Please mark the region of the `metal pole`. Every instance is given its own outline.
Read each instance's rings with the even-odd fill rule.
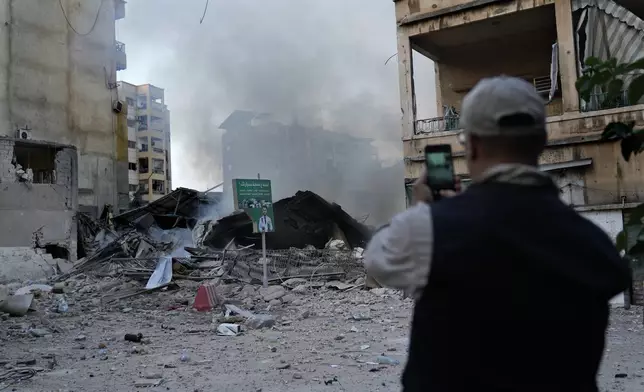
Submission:
[[[268,287],[268,271],[267,267],[266,248],[266,233],[262,231],[262,250],[263,272],[263,286],[264,288]]]
[[[268,270],[267,266],[266,249],[266,235],[265,231],[262,231],[261,236],[262,234],[262,253],[263,275],[263,286],[264,288],[268,287]],[[261,179],[260,173],[257,174],[257,179]]]

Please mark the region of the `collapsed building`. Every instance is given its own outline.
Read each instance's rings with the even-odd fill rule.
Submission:
[[[0,141],[0,221],[4,225],[0,239],[0,283],[50,276],[67,268],[77,258],[77,225],[75,217],[78,208],[77,151],[75,147],[51,143],[2,137]]]
[[[79,214],[80,246],[83,257],[72,270],[58,277],[63,279],[80,272],[89,272],[103,276],[127,276],[141,280],[148,280],[146,287],[155,289],[176,280],[205,280],[220,279],[253,284],[261,282],[262,272],[261,236],[254,233],[251,218],[241,210],[222,217],[215,216],[222,196],[184,188],[180,188],[155,201],[115,216],[103,214],[101,220],[95,221],[83,214]],[[371,229],[349,215],[337,204],[328,202],[312,191],[299,191],[295,195],[273,203],[276,231],[266,234],[269,280],[284,279],[303,276],[337,278],[351,276],[364,272],[361,261],[363,249],[370,236]],[[151,285],[153,279],[161,280]]]

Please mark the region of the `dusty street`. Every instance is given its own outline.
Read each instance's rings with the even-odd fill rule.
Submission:
[[[183,283],[180,290],[155,293],[120,301],[112,306],[100,306],[98,292],[107,282],[88,284],[86,280],[71,288],[80,294],[68,294],[69,309],[65,314],[50,311],[51,296],[43,294],[38,303],[38,310],[23,317],[3,317],[0,326],[1,351],[0,358],[4,371],[29,366],[39,370],[32,378],[12,385],[0,382],[0,390],[30,391],[261,391],[396,391],[399,387],[399,376],[404,364],[411,301],[389,290],[339,292],[328,288],[312,289],[305,293],[294,294],[267,310],[278,320],[272,329],[248,330],[237,336],[216,336],[218,314],[214,312],[196,312],[188,306],[198,284]],[[641,307],[630,310],[615,309],[600,381],[604,391],[644,391],[644,342],[641,324]],[[143,334],[143,343],[134,343],[123,340],[126,333]],[[266,311],[267,303],[258,303],[254,312]],[[399,360],[400,364],[384,362]],[[80,289],[84,283],[89,289]]]

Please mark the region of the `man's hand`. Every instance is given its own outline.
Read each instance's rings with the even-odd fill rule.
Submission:
[[[427,183],[427,173],[425,168],[421,175],[415,182],[412,187],[412,204],[416,204],[420,202],[427,203],[434,202],[432,192]],[[454,196],[461,192],[461,185],[460,178],[455,177],[455,190],[441,190],[440,193],[441,197],[446,198]]]

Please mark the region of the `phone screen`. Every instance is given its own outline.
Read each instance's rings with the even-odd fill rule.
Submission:
[[[426,158],[428,178],[428,184],[435,189],[449,189],[453,188],[454,178],[453,159],[452,161],[451,151],[426,151]]]

